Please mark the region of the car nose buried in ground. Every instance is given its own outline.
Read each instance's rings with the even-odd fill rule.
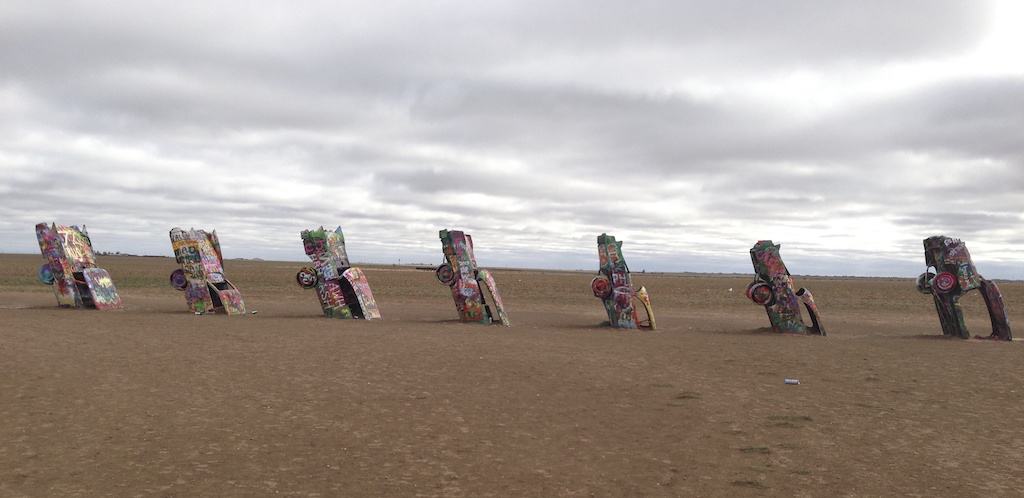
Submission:
[[[979,289],[987,307],[992,327],[991,339],[1012,340],[1012,335],[1003,297],[996,283],[981,276],[977,271],[964,242],[960,240],[944,236],[933,236],[924,240],[925,258],[928,269],[917,278],[917,289],[922,293],[932,295],[944,335],[958,337],[966,339],[972,337],[966,325],[959,301],[962,296],[972,290]]]
[[[38,270],[38,278],[42,283],[53,286],[58,303],[60,307],[91,308],[102,310],[122,309],[122,301],[108,272],[96,265],[96,260],[89,235],[85,227],[38,223],[35,228],[37,238],[42,255],[48,260]]]
[[[774,244],[770,239],[757,242],[749,251],[755,272],[755,280],[746,288],[746,296],[756,304],[764,306],[771,323],[773,331],[783,333],[826,335],[825,329],[821,324],[819,313],[812,295],[805,287],[794,292],[792,278],[779,253],[781,244]],[[805,326],[800,309],[800,303],[804,304],[812,323],[811,327]]]
[[[302,239],[305,252],[313,262],[313,267],[303,267],[296,275],[297,284],[306,289],[315,288],[325,316],[335,318],[380,319],[381,315],[365,275],[359,268],[351,267],[346,251],[344,235],[340,226],[333,231],[327,231],[322,226],[316,230],[303,230],[300,235]]]
[[[216,231],[209,232],[194,229],[186,230],[175,227],[169,233],[176,261],[182,267],[170,274],[170,283],[174,288],[184,292],[189,309],[196,314],[213,313],[219,310],[230,315],[245,314],[245,307],[240,291],[224,276],[222,252]]]
[[[456,307],[463,322],[477,322],[487,324],[500,323],[506,326],[510,325],[501,297],[493,277],[487,269],[478,269],[474,254],[472,237],[461,231],[440,230],[439,234],[446,262],[439,266],[436,270],[437,279],[450,287]]]
[[[621,249],[622,242],[616,241],[615,237],[602,233],[597,239],[600,274],[591,281],[591,288],[595,296],[601,299],[609,317],[609,323],[612,327],[630,329],[644,328],[655,329],[656,323],[649,295],[645,287],[641,286],[638,290],[633,287],[630,273]],[[647,318],[641,319],[638,312],[642,309]]]

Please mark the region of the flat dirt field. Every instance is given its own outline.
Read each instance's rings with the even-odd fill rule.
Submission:
[[[779,336],[768,331],[764,310],[742,297],[749,278],[634,274],[650,290],[660,328],[655,332],[617,331],[602,326],[604,310],[590,292],[587,273],[501,270],[494,272],[514,324],[511,328],[458,323],[450,293],[429,271],[374,266],[365,269],[385,319],[377,322],[323,319],[315,295],[293,284],[300,263],[226,261],[226,270],[256,316],[192,316],[181,294],[165,283],[175,264],[168,258],[102,257],[99,264],[111,272],[127,306],[122,312],[58,309],[50,289],[34,281],[39,255],[4,255],[0,257],[0,495],[5,496],[817,496],[1024,496],[1024,342],[943,339],[930,297],[917,294],[910,279],[796,279],[816,295],[829,337]],[[1000,283],[1019,336],[1024,337],[1024,283]],[[965,301],[973,333],[988,334],[988,322],[977,292]],[[784,385],[783,378],[798,378],[800,386]]]

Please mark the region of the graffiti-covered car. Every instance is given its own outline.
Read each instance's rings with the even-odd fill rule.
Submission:
[[[794,291],[793,280],[779,253],[780,244],[775,244],[770,240],[763,240],[756,243],[749,252],[755,272],[755,280],[746,288],[746,296],[756,304],[764,306],[772,326],[773,331],[786,333],[826,335],[825,329],[822,327],[818,310],[811,292],[805,288]],[[804,303],[812,324],[808,327],[803,320],[799,304]]]
[[[104,269],[98,267],[91,240],[85,227],[40,223],[34,227],[42,255],[46,260],[38,270],[38,278],[42,283],[53,286],[59,307],[92,308],[102,310],[122,309],[122,301],[108,272]]]
[[[325,316],[335,318],[380,319],[381,315],[376,303],[365,274],[358,268],[351,266],[347,254],[344,235],[340,226],[333,231],[325,230],[322,226],[316,230],[305,230],[300,233],[305,252],[313,263],[313,267],[303,267],[296,275],[297,284],[306,289],[315,289]]]
[[[184,293],[189,309],[196,314],[212,313],[220,311],[230,315],[245,314],[245,306],[240,292],[224,275],[222,252],[216,231],[209,232],[194,229],[186,230],[174,227],[169,234],[176,261],[181,266],[170,275],[171,286]]]
[[[656,323],[649,295],[645,287],[634,289],[630,272],[621,250],[622,242],[616,241],[615,237],[602,233],[597,239],[600,274],[591,281],[591,289],[595,296],[601,299],[609,317],[609,322],[612,327],[630,329],[644,328],[655,329]],[[638,313],[643,310],[643,317]]]
[[[995,282],[986,279],[978,273],[964,242],[960,240],[944,236],[934,236],[923,240],[927,270],[917,278],[917,289],[922,293],[932,295],[944,335],[967,339],[971,337],[965,322],[959,300],[965,294],[976,289],[980,291],[986,305],[992,326],[991,339],[1012,340],[1012,336],[1008,317],[1001,292]]]
[[[445,262],[436,269],[436,275],[439,281],[449,286],[462,322],[477,322],[486,324],[499,323],[506,326],[510,325],[502,300],[493,277],[488,270],[477,267],[471,236],[461,231],[440,230],[439,235],[442,245]]]

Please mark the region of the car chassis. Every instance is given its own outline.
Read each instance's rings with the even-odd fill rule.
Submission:
[[[826,336],[826,332],[821,324],[819,312],[811,292],[804,287],[794,292],[792,278],[779,253],[781,244],[774,244],[770,239],[757,242],[749,251],[755,272],[755,280],[746,288],[746,296],[756,304],[764,306],[772,326],[773,331],[781,333],[806,334]],[[805,326],[800,309],[800,303],[804,304],[812,323],[811,327]]]
[[[114,310],[123,308],[123,303],[107,270],[98,267],[90,238],[85,227],[39,223],[34,227],[42,255],[47,260],[39,269],[37,276],[41,283],[53,286],[59,307],[94,308],[100,310]]]
[[[194,229],[184,230],[175,226],[169,234],[176,261],[181,267],[170,274],[170,285],[176,289],[184,292],[189,309],[196,314],[214,313],[220,311],[230,315],[244,314],[246,310],[240,291],[224,276],[222,252],[216,231],[209,232]]]
[[[924,240],[925,259],[928,269],[917,278],[917,288],[921,293],[932,295],[943,331],[943,335],[967,339],[971,337],[959,301],[964,294],[976,289],[980,290],[990,317],[992,333],[986,338],[1011,341],[1012,335],[1009,320],[1002,295],[996,283],[981,276],[977,271],[964,241],[944,236],[933,236]]]
[[[316,230],[305,230],[300,233],[305,251],[313,263],[313,267],[304,267],[296,274],[296,281],[304,289],[316,289],[324,315],[331,318],[379,319],[381,315],[365,275],[360,268],[351,267],[346,251],[344,235],[340,226],[333,231],[327,231],[322,226]]]
[[[629,269],[625,261],[621,248],[622,242],[616,241],[615,237],[602,233],[597,239],[600,274],[591,280],[591,289],[596,298],[601,299],[608,315],[610,325],[615,328],[634,329],[643,328],[656,330],[656,322],[649,294],[644,286],[634,290]],[[638,309],[644,310],[647,319],[640,319]]]
[[[450,287],[456,307],[463,322],[476,322],[486,324],[502,324],[509,327],[510,323],[494,278],[488,270],[478,268],[474,254],[472,237],[461,231],[440,230],[439,235],[446,262],[436,269],[435,274],[440,282]],[[490,294],[490,300],[485,296],[484,291]]]

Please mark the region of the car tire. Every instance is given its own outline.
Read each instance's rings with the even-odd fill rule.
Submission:
[[[53,285],[55,278],[54,273],[49,263],[43,263],[39,268],[37,273],[37,277],[40,282],[46,285]]]
[[[600,275],[591,280],[591,288],[595,297],[602,299],[606,299],[611,296],[613,289],[610,281],[605,275]]]
[[[932,281],[932,288],[942,294],[947,294],[955,291],[959,287],[959,282],[956,276],[950,272],[941,272],[936,275]]]
[[[774,292],[771,286],[764,282],[755,281],[748,285],[746,292],[747,297],[756,304],[760,305],[769,306],[773,305],[775,300]]]
[[[315,287],[319,283],[319,278],[315,270],[309,267],[303,267],[296,273],[296,281],[298,285],[304,289],[310,289]]]
[[[456,276],[450,265],[446,263],[441,265],[435,270],[435,274],[438,280],[442,283],[449,286],[454,286],[456,282]]]
[[[188,283],[184,270],[180,269],[177,269],[170,274],[169,280],[172,287],[180,291],[184,291],[187,287]]]

